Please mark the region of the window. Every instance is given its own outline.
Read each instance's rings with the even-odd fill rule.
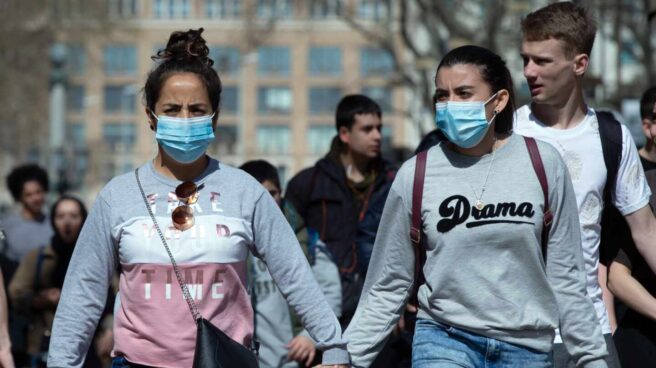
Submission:
[[[263,113],[289,113],[291,110],[292,99],[291,90],[287,87],[260,87],[258,91],[258,112]]]
[[[394,61],[392,56],[387,51],[377,48],[372,48],[368,47],[361,50],[360,71],[363,76],[379,76],[385,78],[389,76],[383,74],[388,74],[392,72],[394,68]]]
[[[290,53],[288,47],[283,47],[277,46],[275,47],[263,47],[258,50],[258,74],[265,75],[272,75],[270,74],[285,76],[289,75],[290,69]]]
[[[291,140],[291,136],[289,127],[284,125],[265,125],[257,127],[256,135],[257,149],[260,154],[286,154],[288,153]]]
[[[79,44],[68,44],[67,71],[72,75],[80,75],[84,74],[86,67],[86,55],[85,50],[83,45]]]
[[[237,126],[233,125],[219,125],[215,132],[216,138],[212,144],[210,150],[215,153],[219,156],[232,155],[236,155],[238,152],[238,130]]]
[[[258,17],[265,18],[291,18],[293,15],[293,0],[258,0],[257,5],[257,13]]]
[[[359,0],[357,8],[357,13],[358,17],[365,19],[374,20],[387,20],[390,16],[391,4],[391,0]]]
[[[104,48],[103,54],[104,72],[108,75],[135,75],[137,72],[136,47],[128,45],[109,45]]]
[[[222,19],[231,18],[239,18],[241,11],[241,0],[205,0],[205,13],[208,18]]]
[[[342,14],[342,8],[340,0],[312,0],[310,7],[310,14],[311,18],[316,19],[335,18]]]
[[[131,18],[137,15],[137,0],[107,0],[108,14],[112,17],[127,18]]]
[[[134,113],[136,110],[136,88],[131,85],[120,85],[118,86],[106,86],[104,90],[104,109],[105,113]]]
[[[320,155],[324,154],[330,150],[331,143],[333,138],[336,134],[336,130],[334,126],[330,125],[315,125],[309,127],[308,132],[308,137],[307,146],[310,153],[316,155]]]
[[[241,60],[240,59],[240,53],[239,49],[235,47],[215,46],[210,49],[210,56],[214,62],[213,66],[220,75],[234,75],[239,72]]]
[[[68,111],[79,112],[83,112],[85,105],[85,87],[80,85],[68,85],[67,91],[66,102]]]
[[[314,76],[319,75],[339,75],[342,71],[341,61],[342,57],[341,49],[338,47],[311,47],[309,53],[309,73]]]
[[[342,95],[341,89],[336,87],[312,87],[309,91],[309,109],[311,114],[333,114]]]
[[[377,102],[380,106],[382,111],[389,112],[393,110],[392,101],[392,93],[391,89],[384,87],[363,87],[362,93]]]
[[[235,86],[224,86],[221,95],[221,100],[220,107],[222,113],[235,114],[239,112],[239,103],[238,88]]]
[[[190,0],[154,0],[153,6],[154,16],[155,18],[162,19],[188,18],[190,14]]]
[[[66,126],[66,140],[75,148],[82,148],[86,147],[86,128],[84,124],[80,122],[73,123],[68,123]]]
[[[134,124],[130,123],[105,123],[102,128],[103,140],[113,152],[131,152],[136,141],[136,128]]]

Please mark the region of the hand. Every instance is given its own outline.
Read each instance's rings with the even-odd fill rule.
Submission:
[[[351,366],[347,365],[316,365],[316,366],[312,368],[348,368]]]
[[[294,361],[298,361],[299,363],[303,363],[306,367],[313,363],[316,353],[315,344],[308,338],[304,336],[297,336],[289,342],[286,346],[289,350],[287,356],[289,360]]]
[[[12,355],[9,347],[3,345],[3,346],[0,350],[0,368],[15,368],[15,367]]]
[[[40,291],[39,293],[42,298],[50,305],[52,306],[56,306],[59,302],[61,294],[61,290],[58,288],[48,288],[50,289],[45,289]]]
[[[400,318],[394,330],[394,334],[398,334],[402,332],[406,329],[405,322],[405,313],[416,313],[417,311],[417,307],[409,303],[406,306],[405,311],[402,313]]]
[[[109,358],[111,352],[113,348],[113,333],[111,329],[106,329],[99,335],[96,341],[96,348],[98,356],[105,357]]]

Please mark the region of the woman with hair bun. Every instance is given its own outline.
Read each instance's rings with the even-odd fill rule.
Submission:
[[[134,171],[112,179],[100,192],[81,233],[70,265],[55,319],[48,367],[80,367],[91,341],[93,332],[105,302],[106,292],[114,270],[120,271],[119,300],[115,305],[113,367],[192,367],[196,342],[196,318],[202,316],[234,340],[248,347],[252,345],[253,313],[246,285],[247,258],[249,250],[265,262],[279,289],[299,315],[323,354],[323,363],[327,365],[346,365],[349,361],[339,323],[322,295],[292,230],[274,201],[258,182],[245,172],[226,165],[206,155],[207,148],[213,140],[219,114],[221,82],[212,64],[201,29],[171,33],[167,46],[152,58],[160,63],[149,73],[143,92],[146,118],[158,144],[157,156]]]

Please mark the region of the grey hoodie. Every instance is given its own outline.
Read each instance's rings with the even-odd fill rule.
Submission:
[[[548,246],[548,260],[545,268],[541,251],[541,237],[543,214],[543,194],[522,137],[513,134],[495,153],[479,157],[462,156],[442,144],[429,149],[422,208],[423,229],[427,237],[427,260],[423,270],[427,281],[419,289],[419,318],[429,319],[477,334],[544,352],[551,351],[555,328],[560,325],[565,344],[579,366],[605,367],[606,348],[592,304],[586,293],[576,201],[566,167],[555,149],[544,142],[538,142],[548,181],[550,205],[554,215]],[[348,349],[354,366],[361,367],[369,366],[383,345],[405,306],[413,283],[414,255],[409,237],[415,158],[411,158],[399,170],[386,203],[362,295],[356,314],[344,335],[349,339]],[[485,184],[484,207],[480,212],[473,205]],[[485,174],[492,164],[488,182],[484,184]]]

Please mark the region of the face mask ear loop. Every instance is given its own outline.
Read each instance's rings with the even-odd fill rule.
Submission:
[[[151,116],[155,119],[155,123],[154,125],[150,125],[150,129],[153,131],[155,131],[157,130],[156,127],[159,120],[158,116],[154,113],[155,112],[150,111]]]

